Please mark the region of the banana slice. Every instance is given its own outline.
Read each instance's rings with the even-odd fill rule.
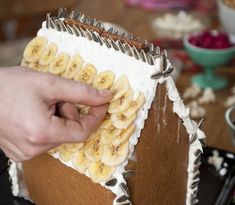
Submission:
[[[122,96],[118,99],[114,101],[111,102],[108,109],[108,112],[112,114],[113,113],[120,113],[126,110],[127,110],[130,105],[131,101],[132,103],[133,96],[133,92],[134,91],[130,90],[127,92]]]
[[[78,104],[76,104],[76,106],[78,109],[79,113],[81,116],[84,115],[88,114],[89,110],[90,110],[90,106]]]
[[[40,65],[40,71],[43,72],[49,72],[49,65],[44,65],[46,66]]]
[[[133,115],[133,114],[137,113],[140,108],[142,107],[145,102],[145,97],[143,93],[141,92],[139,92],[139,94],[136,100],[131,102],[131,103],[128,109],[124,112],[123,113],[124,115],[128,117]]]
[[[91,134],[88,138],[87,142],[91,140],[96,138],[100,138],[101,136],[101,129],[97,129],[96,131]]]
[[[108,129],[112,126],[112,122],[110,118],[109,116],[109,118],[104,120],[100,126],[101,131],[103,129]]]
[[[60,147],[59,152],[59,157],[63,162],[67,162],[71,160],[73,158],[74,154],[75,153],[67,151],[65,148]]]
[[[102,157],[101,162],[105,164],[105,165],[112,166],[117,166],[121,164],[121,163],[127,159],[129,151],[129,142],[127,141],[117,146],[110,144],[112,145],[105,145],[104,148],[103,156]]]
[[[112,143],[113,145],[118,146],[122,143],[128,140],[130,136],[134,133],[136,126],[133,124],[132,124],[126,129],[122,130],[121,134],[116,137],[115,139]]]
[[[67,66],[66,65],[66,69],[65,71],[62,75],[62,77],[64,77],[68,79],[73,79],[76,74],[81,68],[84,62],[83,58],[78,54],[74,56],[70,59],[70,60]]]
[[[63,73],[64,72],[67,65],[69,61],[70,57],[68,54],[64,53],[59,53],[52,62],[49,66],[49,72],[55,74],[55,75],[59,75]]]
[[[110,89],[113,84],[115,76],[113,72],[108,70],[103,72],[102,72],[97,75],[94,80],[92,84],[95,88],[100,89]]]
[[[76,153],[73,157],[73,158],[72,162],[77,171],[79,171],[82,175],[85,172],[88,167],[90,163],[86,158],[85,154],[84,154],[83,150],[80,150],[80,151]]]
[[[28,62],[23,58],[20,65],[26,67],[28,67],[29,66],[29,62]]]
[[[86,83],[90,85],[91,85],[96,75],[97,71],[95,67],[91,64],[87,64],[82,68],[81,69],[76,75],[75,74],[74,80]]]
[[[41,70],[40,66],[38,62],[33,62],[29,63],[28,67],[36,71],[40,71]]]
[[[116,167],[111,167],[106,165],[99,161],[97,162],[93,162],[89,165],[88,169],[89,175],[91,178],[93,182],[98,183],[106,181],[111,178],[114,173],[116,169]]]
[[[84,153],[87,159],[92,162],[97,161],[99,161],[101,159],[103,151],[103,146],[100,141],[100,135],[97,136],[97,137],[90,140],[85,144],[83,149],[84,151]]]
[[[48,151],[49,154],[52,155],[59,151],[59,147],[56,147],[51,149]]]
[[[112,143],[122,132],[122,130],[120,129],[118,129],[111,125],[108,129],[103,129],[101,132],[101,143],[106,145]]]
[[[84,107],[84,108],[80,110],[80,114],[81,116],[84,115],[88,114],[89,110],[90,110],[90,106],[88,106]]]
[[[28,62],[32,62],[31,63],[39,61],[42,54],[45,48],[47,43],[47,39],[44,37],[39,36],[34,38],[33,38],[28,44],[25,49],[23,55],[24,59]]]
[[[85,108],[86,106],[87,108],[87,105],[77,104],[76,103],[76,107],[80,110]]]
[[[113,85],[110,90],[115,93],[114,94],[114,95],[111,101],[112,102],[120,98],[127,92],[130,90],[130,87],[128,79],[126,76],[123,75],[119,77]]]
[[[136,119],[137,115],[136,112],[134,115],[126,117],[123,113],[119,113],[117,114],[113,114],[111,115],[111,119],[113,126],[119,129],[125,129],[129,127],[134,121]]]
[[[78,151],[83,147],[84,143],[66,143],[65,145],[64,143],[64,148],[68,151],[74,153],[78,152]]]
[[[40,57],[39,64],[41,65],[45,65],[43,66],[51,64],[55,57],[58,50],[58,48],[56,44],[56,43],[53,42],[49,44],[46,48],[42,54],[41,59]]]

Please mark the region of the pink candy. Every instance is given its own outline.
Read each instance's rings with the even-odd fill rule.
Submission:
[[[216,34],[209,31],[206,31],[197,35],[193,35],[189,37],[189,42],[193,45],[201,48],[212,49],[220,49],[229,48],[233,46],[233,45],[230,41],[228,36],[227,33],[221,32]]]

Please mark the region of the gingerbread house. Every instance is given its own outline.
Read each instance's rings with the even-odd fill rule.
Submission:
[[[69,79],[83,82],[100,89],[111,89],[114,93],[105,120],[97,130],[83,143],[71,143],[63,144],[31,160],[20,163],[12,162],[9,172],[12,179],[12,191],[15,196],[20,196],[33,201],[38,205],[139,205],[169,205],[196,204],[199,179],[200,156],[204,142],[205,135],[198,127],[197,123],[190,119],[188,109],[186,109],[171,77],[173,67],[167,57],[167,53],[147,41],[140,38],[136,38],[131,34],[120,33],[112,28],[105,29],[101,21],[87,17],[83,14],[72,12],[68,14],[66,9],[60,9],[57,17],[52,17],[48,14],[35,38],[25,47],[22,64],[40,72],[49,72]],[[86,114],[90,108],[85,105],[77,105],[81,115]]]

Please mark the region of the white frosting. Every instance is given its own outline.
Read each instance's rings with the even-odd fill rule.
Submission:
[[[196,157],[194,153],[198,150],[202,151],[202,146],[200,141],[198,140],[205,138],[205,134],[200,130],[195,122],[190,119],[189,115],[189,111],[184,105],[182,101],[179,96],[179,94],[172,79],[173,78],[168,77],[166,80],[167,84],[169,99],[173,101],[173,109],[176,114],[181,118],[186,129],[188,134],[189,134],[190,140],[195,134],[197,135],[197,139],[190,145],[189,152],[188,176],[187,187],[186,205],[192,205],[191,201],[193,194],[197,189],[197,185],[196,187],[192,189],[191,186],[194,182],[193,178],[195,174],[194,169],[195,165],[194,164]]]
[[[85,62],[95,65],[98,72],[106,70],[113,70],[116,76],[127,75],[131,86],[135,92],[142,91],[146,97],[146,102],[141,110],[139,111],[137,120],[135,122],[137,128],[129,140],[129,148],[130,150],[128,159],[118,166],[114,175],[118,181],[117,185],[113,187],[106,187],[116,194],[117,198],[124,194],[118,184],[126,182],[122,174],[124,171],[129,159],[133,158],[134,147],[137,143],[142,129],[143,129],[145,120],[148,116],[148,111],[150,108],[155,95],[156,88],[158,83],[166,82],[168,91],[168,97],[173,103],[173,111],[181,118],[190,138],[196,134],[198,138],[190,145],[189,152],[188,175],[187,189],[186,204],[189,205],[193,196],[194,191],[197,190],[197,185],[193,190],[191,187],[194,175],[194,163],[197,157],[193,154],[198,150],[202,150],[201,144],[199,140],[205,137],[203,132],[199,130],[195,122],[189,118],[189,109],[186,109],[175,86],[174,82],[171,77],[163,78],[163,77],[158,80],[150,80],[151,75],[159,71],[160,58],[156,58],[156,65],[151,65],[147,64],[125,54],[116,51],[112,48],[108,48],[104,45],[102,46],[96,42],[90,41],[86,38],[74,36],[65,32],[59,32],[52,29],[47,29],[44,21],[42,28],[38,31],[38,36],[43,36],[47,38],[49,42],[55,42],[58,46],[58,52],[64,52],[72,56],[78,53],[82,56]],[[66,163],[61,162],[74,169],[72,162],[71,161]],[[15,195],[19,195],[18,188],[14,187],[13,188]],[[12,173],[17,169],[12,164]],[[54,153],[53,157],[58,158],[58,153]],[[13,184],[19,183],[19,181],[14,181]],[[15,174],[12,174],[12,178],[14,178]],[[85,175],[89,176],[87,171]],[[105,186],[103,182],[101,186]],[[28,196],[26,192],[26,196]]]
[[[9,170],[8,173],[9,171],[9,176],[11,180],[12,186],[12,193],[14,196],[18,196],[20,191],[19,188],[18,176],[17,171],[17,163],[12,163],[10,166]]]
[[[9,176],[11,181],[12,187],[11,185],[12,191],[13,196],[18,197],[16,196],[21,197],[27,200],[31,201],[28,191],[25,184],[23,180],[22,173],[23,175],[22,163],[16,163],[12,161],[10,161],[9,174]]]
[[[83,37],[79,37],[70,34],[66,32],[59,32],[53,29],[47,29],[44,21],[41,29],[38,32],[37,36],[43,36],[47,38],[49,42],[55,42],[58,47],[58,53],[62,52],[70,55],[71,56],[78,53],[81,55],[85,62],[92,64],[96,67],[97,71],[100,72],[107,70],[111,70],[115,71],[115,77],[117,78],[121,75],[127,75],[131,86],[135,90],[144,92],[147,96],[153,91],[148,88],[152,88],[156,85],[156,81],[149,81],[150,76],[156,72],[159,67],[158,65],[153,66],[136,59],[125,54],[121,52],[117,52],[114,48],[108,48],[103,44],[102,46],[98,43],[87,39]],[[117,61],[119,63],[113,63]]]

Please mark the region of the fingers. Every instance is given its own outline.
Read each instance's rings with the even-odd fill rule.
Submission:
[[[110,101],[112,97],[112,93],[110,91],[104,90],[99,90],[92,87],[88,85],[83,83],[77,82],[59,77],[47,74],[46,78],[45,79],[45,85],[47,90],[48,98],[57,102],[60,101],[74,103],[78,103],[86,105],[95,106],[101,105],[106,103]]]
[[[89,134],[90,134],[96,130],[103,121],[107,112],[108,106],[107,104],[102,106],[96,107],[91,107],[87,115],[84,115],[79,119],[80,123],[85,130],[89,130]]]
[[[50,122],[48,138],[48,142],[51,143],[78,142],[85,141],[90,134],[94,131],[96,130],[103,120],[107,111],[108,106],[107,105],[104,105],[100,106],[91,108],[88,114],[83,116],[78,119],[80,120],[73,120],[62,118],[56,116],[52,116],[51,122]]]
[[[57,108],[57,114],[61,117],[72,120],[78,120],[79,118],[79,114],[77,109],[75,105],[70,103],[61,103]]]

